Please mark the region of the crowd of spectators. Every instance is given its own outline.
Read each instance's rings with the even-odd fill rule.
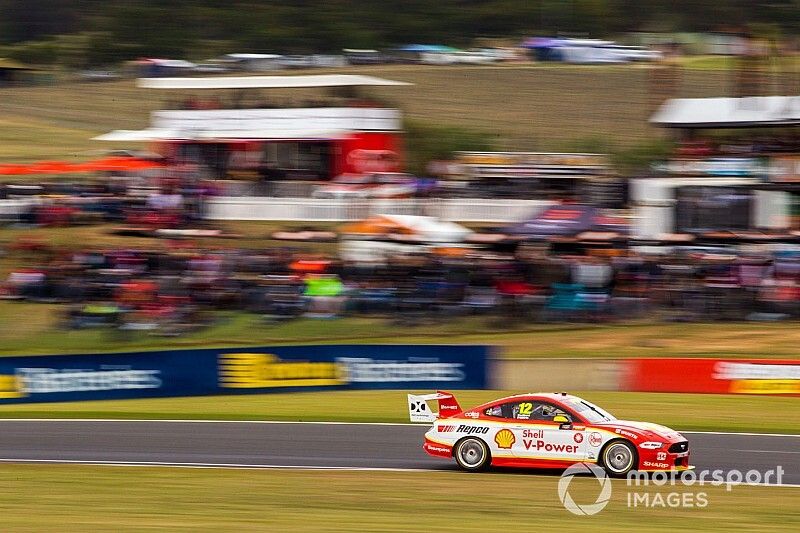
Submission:
[[[0,211],[0,223],[12,223],[30,226],[64,226],[108,222],[120,223],[157,228],[176,228],[202,219],[204,199],[220,193],[213,181],[189,180],[178,178],[147,178],[140,176],[122,176],[98,181],[0,183],[0,199],[13,199],[21,201],[13,203],[13,208]]]
[[[514,256],[475,250],[454,254],[421,253],[396,256],[384,264],[345,263],[331,257],[282,248],[201,250],[178,244],[165,250],[132,249],[61,251],[47,248],[19,247],[8,252],[25,255],[35,267],[14,269],[2,283],[3,297],[63,304],[63,326],[71,328],[98,326],[152,330],[164,334],[178,334],[211,324],[225,311],[245,311],[264,316],[265,323],[302,317],[329,318],[350,315],[376,315],[407,324],[451,320],[456,316],[483,315],[502,324],[553,321],[605,321],[643,318],[688,321],[727,320],[775,320],[800,315],[800,254],[789,252],[767,254],[681,253],[648,256],[632,253],[610,257],[547,254],[538,249],[522,247]]]

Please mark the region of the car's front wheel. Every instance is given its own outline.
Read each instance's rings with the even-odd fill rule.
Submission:
[[[623,440],[619,440],[610,442],[603,451],[602,456],[602,464],[608,474],[614,477],[619,477],[624,476],[636,466],[636,451],[632,444]]]
[[[458,442],[454,451],[454,457],[459,467],[464,470],[469,471],[479,471],[484,469],[489,465],[490,459],[490,453],[488,447],[485,442],[477,438],[469,437]]]

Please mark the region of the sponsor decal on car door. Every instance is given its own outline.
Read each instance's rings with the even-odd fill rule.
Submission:
[[[585,431],[573,429],[560,429],[559,424],[537,424],[521,431],[520,446],[513,447],[514,454],[524,458],[537,459],[570,460],[580,461],[586,458],[587,443]]]

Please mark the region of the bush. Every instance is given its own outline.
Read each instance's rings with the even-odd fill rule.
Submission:
[[[415,120],[406,120],[404,125],[406,132],[406,145],[408,157],[407,166],[410,172],[421,175],[426,174],[426,166],[430,161],[438,159],[450,159],[454,151],[491,151],[495,149],[491,140],[491,134],[459,127],[437,125]]]
[[[51,41],[32,41],[30,42],[21,43],[8,47],[7,52],[8,57],[23,63],[34,65],[53,65],[57,63],[58,59],[58,50],[56,44]]]
[[[675,148],[675,143],[669,139],[659,138],[655,138],[644,141],[633,146],[615,151],[612,155],[612,163],[617,171],[624,176],[633,176],[636,174],[647,170],[654,161],[664,160],[672,154]]]
[[[663,138],[651,138],[629,146],[622,147],[605,137],[594,136],[581,138],[565,143],[558,147],[559,151],[571,153],[586,153],[609,154],[612,170],[623,176],[632,176],[647,170],[652,162],[665,159],[673,152],[675,145],[673,141]]]

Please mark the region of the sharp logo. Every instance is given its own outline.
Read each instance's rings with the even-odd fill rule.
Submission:
[[[437,426],[437,431],[440,432],[451,432],[455,431],[456,427],[455,425],[441,425]]]
[[[459,425],[456,431],[461,432],[468,434],[484,434],[488,433],[489,427],[478,427],[463,425]]]

